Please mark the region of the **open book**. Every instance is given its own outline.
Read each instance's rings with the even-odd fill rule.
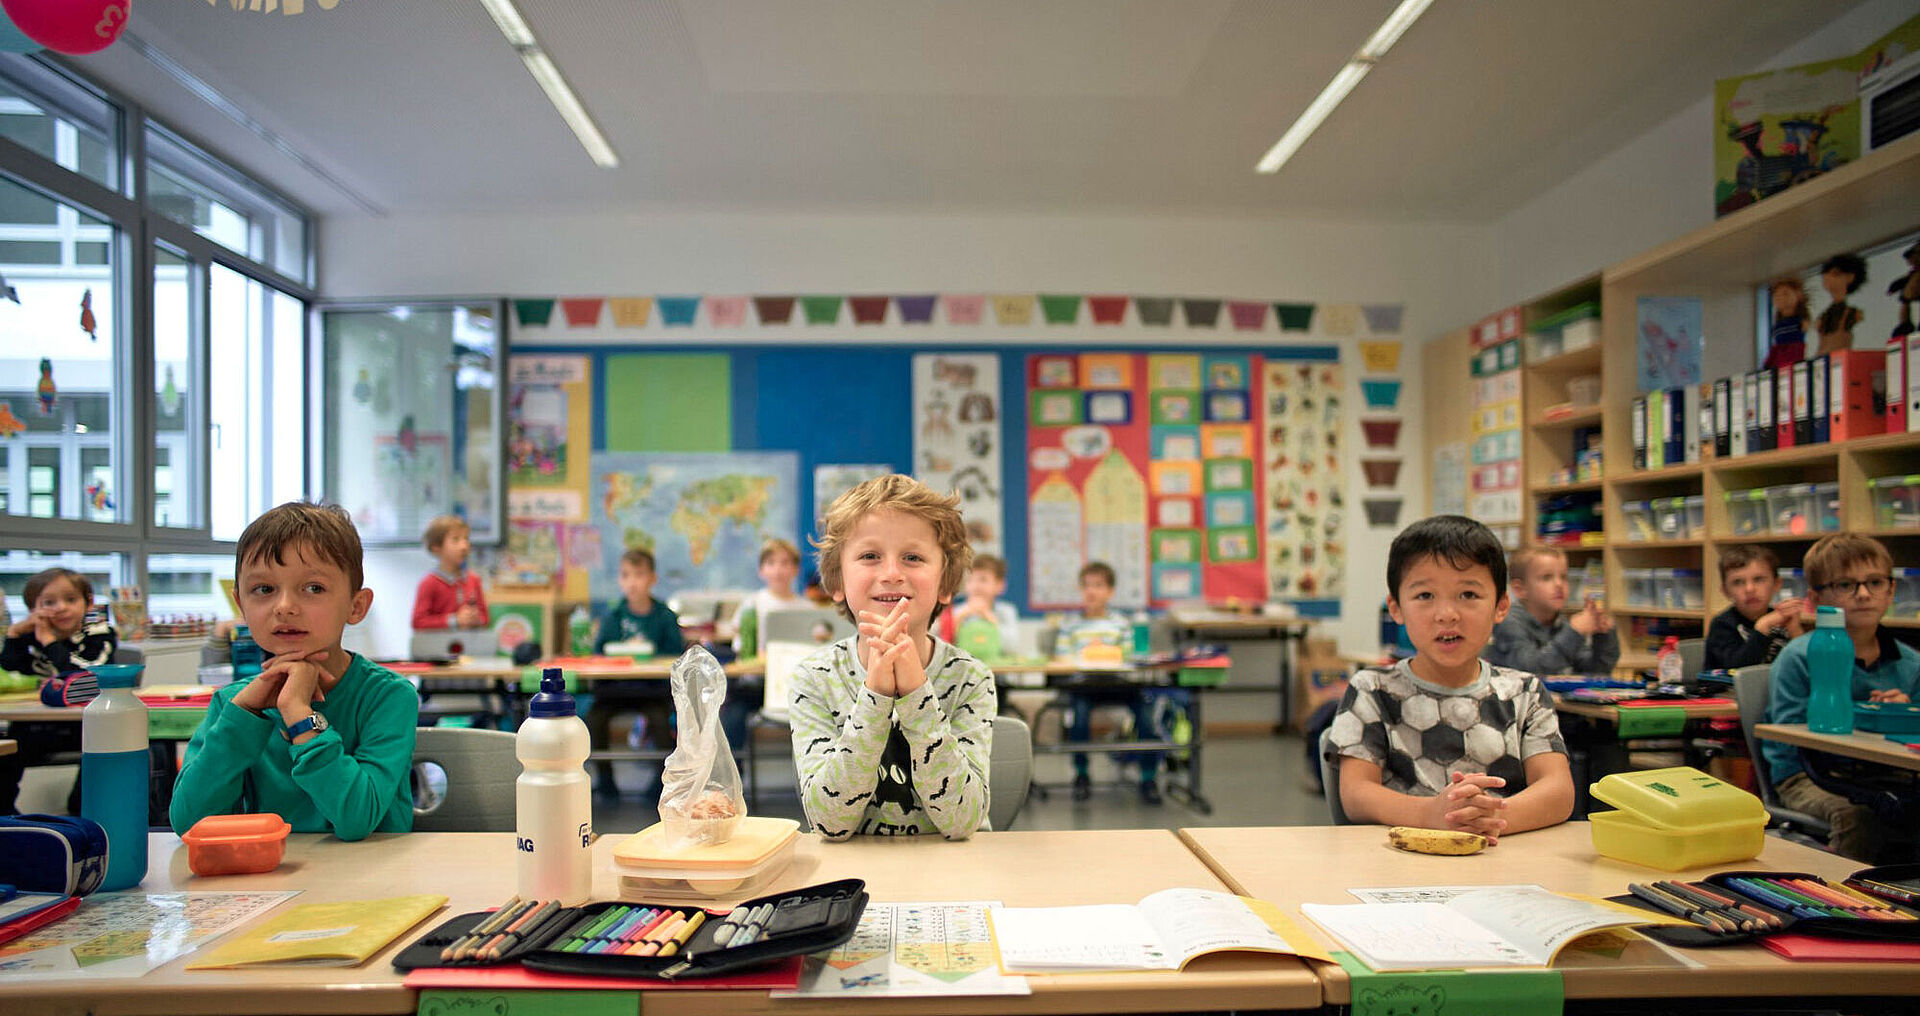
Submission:
[[[1256,951],[1331,960],[1318,946],[1271,903],[1208,890],[1171,888],[1148,896],[1135,905],[1121,904],[1044,908],[993,908],[989,912],[1004,971],[1011,973],[1060,973],[1126,970],[1180,969],[1197,956],[1218,951]]]
[[[1608,928],[1674,923],[1663,916],[1602,901],[1558,895],[1538,886],[1505,886],[1462,892],[1443,902],[1369,903],[1347,905],[1303,904],[1301,910],[1374,970],[1446,969],[1468,967],[1547,967],[1562,947],[1587,934]]]

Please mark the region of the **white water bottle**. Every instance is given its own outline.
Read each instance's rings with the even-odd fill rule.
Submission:
[[[524,899],[557,899],[565,907],[586,903],[592,887],[592,825],[590,779],[583,768],[590,751],[589,731],[577,714],[575,700],[566,690],[561,669],[548,667],[543,673],[540,692],[531,699],[528,719],[519,727],[515,752],[524,769],[516,783],[516,837],[518,893]]]
[[[101,825],[108,838],[107,872],[99,888],[105,892],[138,886],[147,872],[149,799],[148,709],[133,693],[143,668],[139,665],[99,665],[92,668],[100,689],[99,695],[87,703],[82,714],[81,815]]]

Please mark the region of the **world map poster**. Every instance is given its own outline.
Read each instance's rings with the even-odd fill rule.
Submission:
[[[713,453],[594,453],[589,514],[600,535],[601,560],[592,575],[591,590],[596,601],[617,597],[620,556],[630,547],[649,548],[657,559],[658,596],[691,590],[756,588],[758,551],[764,539],[777,536],[793,542],[798,534],[798,454],[787,452]]]

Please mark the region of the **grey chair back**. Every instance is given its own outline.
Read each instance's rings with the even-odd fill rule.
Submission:
[[[1682,663],[1683,680],[1689,684],[1696,681],[1704,666],[1705,638],[1689,638],[1678,640],[1677,647]]]
[[[1339,787],[1339,760],[1328,757],[1332,748],[1331,733],[1328,729],[1320,734],[1318,757],[1323,790],[1329,807],[1331,824],[1338,826],[1352,824],[1343,807]]]
[[[494,832],[515,830],[515,784],[522,768],[515,754],[515,735],[508,732],[479,728],[418,727],[411,768],[414,790],[414,830],[426,832]],[[428,763],[438,767],[439,773],[423,767]]]
[[[1761,741],[1754,733],[1755,724],[1765,721],[1770,689],[1770,664],[1758,664],[1736,669],[1732,673],[1734,691],[1741,726],[1761,800],[1775,823],[1789,825],[1816,836],[1825,837],[1830,831],[1829,825],[1821,819],[1785,806],[1779,800],[1766,759],[1761,750]]]
[[[995,717],[992,728],[993,738],[988,775],[990,796],[989,820],[994,831],[1003,831],[1011,828],[1028,795],[1030,787],[1033,757],[1030,729],[1021,718],[1000,714]]]
[[[117,643],[109,659],[110,664],[122,665],[144,664],[145,660],[144,650],[140,647]]]

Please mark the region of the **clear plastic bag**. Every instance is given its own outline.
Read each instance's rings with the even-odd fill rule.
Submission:
[[[664,763],[659,811],[669,839],[677,846],[713,845],[729,841],[746,812],[740,775],[720,719],[727,691],[727,679],[723,668],[703,646],[695,646],[676,660],[671,672],[671,690],[678,719],[678,743]]]

